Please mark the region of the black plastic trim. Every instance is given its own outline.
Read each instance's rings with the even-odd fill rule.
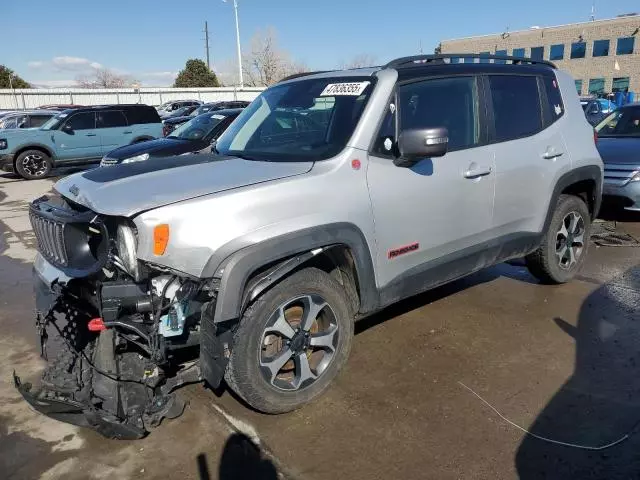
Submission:
[[[398,276],[380,290],[381,307],[385,307],[404,299],[458,279],[501,262],[526,255],[534,250],[541,244],[542,234],[522,232],[501,237],[450,254],[415,267]]]
[[[364,235],[357,226],[349,223],[334,223],[301,230],[276,237],[260,243],[247,246],[239,250],[231,244],[220,249],[216,256],[211,258],[201,275],[206,278],[215,276],[215,273],[224,268],[214,317],[215,323],[240,318],[244,291],[250,276],[262,267],[270,264],[313,249],[333,245],[346,245],[352,252],[356,267],[360,293],[360,313],[367,313],[376,309],[379,302],[372,256]]]

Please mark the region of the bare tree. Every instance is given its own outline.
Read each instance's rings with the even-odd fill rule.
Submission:
[[[249,86],[268,86],[291,74],[309,71],[308,67],[304,63],[292,60],[288,52],[281,49],[278,44],[277,37],[277,32],[271,26],[264,31],[260,30],[253,36],[251,43],[251,49],[250,53],[246,54],[243,59],[243,72],[245,77],[245,83]]]
[[[370,54],[362,53],[354,56],[351,60],[346,62],[342,62],[341,67],[343,69],[348,69],[361,68],[366,67],[375,66],[376,62],[376,57]]]
[[[76,78],[76,81],[81,88],[120,88],[129,86],[137,82],[131,77],[127,75],[119,75],[109,69],[101,68],[95,71],[91,76],[80,76]]]

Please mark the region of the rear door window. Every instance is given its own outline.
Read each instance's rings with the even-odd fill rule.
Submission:
[[[501,142],[533,135],[542,129],[542,112],[537,77],[533,76],[499,75],[489,76],[489,83],[491,92],[494,121],[494,141]]]
[[[98,128],[112,128],[123,127],[127,126],[127,121],[122,111],[102,111],[97,113],[98,123]]]

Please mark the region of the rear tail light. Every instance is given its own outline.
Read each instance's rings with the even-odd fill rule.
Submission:
[[[598,134],[597,130],[594,129],[593,133],[594,135],[594,143],[597,144],[598,138]]]

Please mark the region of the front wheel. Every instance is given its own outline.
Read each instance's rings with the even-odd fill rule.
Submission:
[[[15,169],[16,173],[25,179],[30,180],[42,178],[46,177],[50,172],[52,168],[52,164],[51,157],[45,153],[39,150],[27,150],[18,155],[15,161]]]
[[[228,386],[254,408],[265,413],[282,413],[294,410],[317,397],[326,390],[347,360],[353,337],[353,313],[351,303],[342,286],[325,272],[314,268],[309,268],[296,272],[268,291],[244,312],[234,338],[234,344],[225,376]]]
[[[578,272],[584,263],[590,236],[591,226],[591,220],[590,213],[585,203],[581,198],[570,195],[561,195],[545,236],[541,245],[537,250],[526,257],[526,263],[529,270],[532,274],[544,283],[559,284],[569,282]]]

